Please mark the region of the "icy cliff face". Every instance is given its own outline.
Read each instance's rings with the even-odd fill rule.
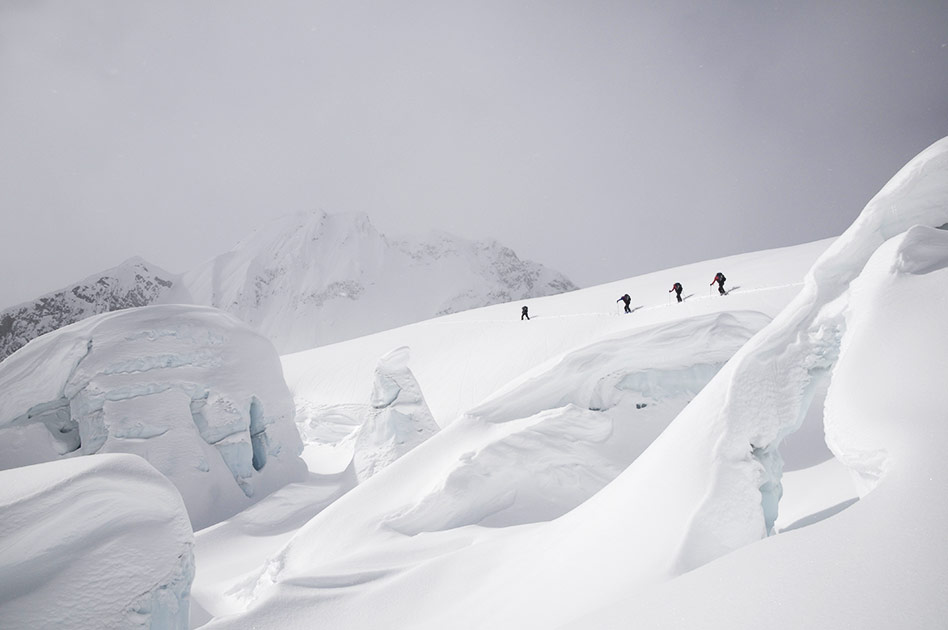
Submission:
[[[166,305],[101,314],[38,338],[0,364],[0,469],[83,455],[114,452],[138,453],[169,478],[181,492],[196,530],[230,516],[278,487],[305,477],[305,464],[297,457],[302,446],[293,421],[294,405],[282,377],[281,365],[272,344],[233,317],[212,308]]]
[[[194,575],[193,534],[181,497],[169,481],[141,458],[128,455],[110,455],[41,464],[0,472],[0,540],[5,541],[0,559],[0,628],[36,628],[182,630],[188,628],[189,594]]]
[[[116,267],[86,278],[66,288],[42,296],[34,300],[8,308],[0,313],[0,360],[8,356],[31,340],[41,335],[97,314],[161,302],[178,280],[178,276],[167,272],[139,258],[133,258]]]
[[[520,260],[513,251],[494,242],[471,242],[442,233],[405,241],[391,241],[375,229],[364,214],[303,213],[276,220],[231,251],[184,275],[182,301],[214,306],[237,316],[270,338],[282,354],[352,338],[450,312],[512,300],[549,295],[576,288],[568,279],[535,263]]]

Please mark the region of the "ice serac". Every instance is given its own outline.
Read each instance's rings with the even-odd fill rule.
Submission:
[[[410,354],[409,347],[400,347],[381,357],[376,368],[370,408],[364,422],[354,434],[353,466],[358,479],[363,482],[435,434],[439,428],[426,404],[419,385],[408,366]]]
[[[182,499],[170,482],[140,457],[118,454],[46,463],[0,472],[0,628],[35,628],[181,630],[188,628],[189,594],[194,572],[192,531]]]
[[[777,514],[782,464],[778,449],[782,439],[799,428],[818,384],[827,378],[838,357],[840,341],[846,328],[844,315],[849,299],[850,284],[863,270],[871,256],[885,242],[917,225],[936,227],[948,222],[948,137],[929,147],[906,165],[873,197],[850,228],[820,257],[809,272],[800,295],[734,358],[726,376],[711,385],[709,397],[719,391],[724,400],[713,420],[723,437],[713,451],[714,484],[694,515],[679,558],[681,570],[688,570],[769,533]],[[736,505],[743,505],[744,519],[733,518]]]
[[[390,240],[376,230],[364,214],[299,213],[272,222],[232,250],[185,274],[182,282],[188,301],[217,307],[234,314],[271,339],[282,354],[356,337],[459,310],[511,300],[555,294],[576,288],[567,278],[535,263],[520,260],[513,251],[492,241],[472,242],[442,233],[405,240]]]
[[[280,361],[271,343],[232,316],[212,308],[164,304],[97,315],[35,339],[0,364],[0,469],[83,455],[118,452],[139,454],[173,482],[182,495],[196,530],[230,516],[288,482],[304,479],[306,466],[298,456],[302,446],[295,427],[293,402],[282,377]]]
[[[624,598],[576,621],[568,628],[624,628],[632,618],[640,628],[754,628],[764,617],[772,629],[860,627],[870,629],[943,627],[948,611],[944,585],[948,582],[948,543],[943,535],[948,522],[948,504],[941,500],[948,485],[948,463],[942,453],[948,434],[945,411],[948,407],[948,354],[932,350],[948,348],[945,307],[948,302],[948,232],[918,225],[880,245],[851,286],[844,317],[845,327],[825,406],[826,437],[836,456],[857,475],[865,498],[829,520],[748,546],[645,593],[626,592]]]
[[[179,278],[139,258],[132,258],[118,266],[88,277],[66,288],[40,296],[34,300],[10,307],[0,312],[0,360],[8,356],[34,338],[93,315],[160,302],[169,295]]]

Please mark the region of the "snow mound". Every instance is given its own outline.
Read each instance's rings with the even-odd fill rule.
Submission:
[[[758,312],[708,315],[611,337],[566,355],[530,374],[463,416],[368,481],[339,499],[302,528],[285,548],[269,562],[259,577],[238,594],[247,604],[281,582],[319,584],[327,587],[345,578],[335,575],[333,567],[348,557],[365,558],[361,563],[375,567],[419,563],[431,553],[427,546],[452,548],[455,535],[479,537],[484,527],[499,528],[548,520],[566,513],[605,486],[637,456],[743,343],[769,320]],[[438,544],[438,538],[417,538],[421,533],[446,535],[446,542]],[[471,525],[482,526],[474,530],[458,530]]]
[[[183,630],[188,627],[189,591],[194,573],[192,531],[180,495],[169,482],[142,459],[131,455],[111,455],[41,464],[0,472],[0,628],[63,628],[97,630],[101,628]]]
[[[283,485],[306,477],[305,464],[297,457],[302,446],[293,421],[294,408],[273,345],[233,317],[211,308],[170,305],[120,311],[92,317],[34,340],[0,364],[0,390],[6,393],[0,404],[0,465],[3,469],[80,455],[121,452],[140,454],[174,483],[184,498],[194,527],[199,529],[231,515]]]
[[[371,409],[361,427],[355,432],[353,462],[356,475],[360,482],[369,478],[435,434],[439,429],[426,404],[417,381],[408,366],[409,350],[406,346],[392,351],[381,358],[376,369],[371,401]]]

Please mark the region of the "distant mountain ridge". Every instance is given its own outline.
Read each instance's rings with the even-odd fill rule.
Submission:
[[[32,301],[19,304],[0,312],[0,360],[11,354],[34,338],[96,314],[157,303],[165,297],[179,281],[179,276],[168,272],[138,257],[133,257],[119,265],[88,277],[64,288],[44,295]]]
[[[179,303],[213,306],[232,313],[271,339],[281,354],[336,342],[445,314],[503,302],[557,294],[578,288],[562,274],[530,261],[521,260],[514,251],[494,240],[472,241],[441,232],[398,240],[380,234],[365,214],[313,212],[290,215],[268,223],[232,249],[183,274],[172,274],[137,257],[72,285],[0,312],[0,360],[33,338],[95,314],[157,303]]]

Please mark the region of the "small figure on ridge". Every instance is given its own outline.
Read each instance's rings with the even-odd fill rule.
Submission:
[[[681,295],[683,288],[680,283],[676,282],[673,286],[669,292],[670,294],[673,290],[676,294],[677,300],[679,303],[683,301]]]
[[[631,297],[627,294],[622,295],[617,301],[617,302],[621,301],[624,302],[624,309],[625,313],[631,313],[630,307]]]
[[[716,281],[719,285],[719,295],[725,295],[726,293],[724,286],[726,279],[723,273],[718,272],[710,284],[713,285]]]
[[[530,320],[530,318],[528,314],[528,306],[524,305],[523,307],[522,305],[522,311],[521,320],[525,319]]]

